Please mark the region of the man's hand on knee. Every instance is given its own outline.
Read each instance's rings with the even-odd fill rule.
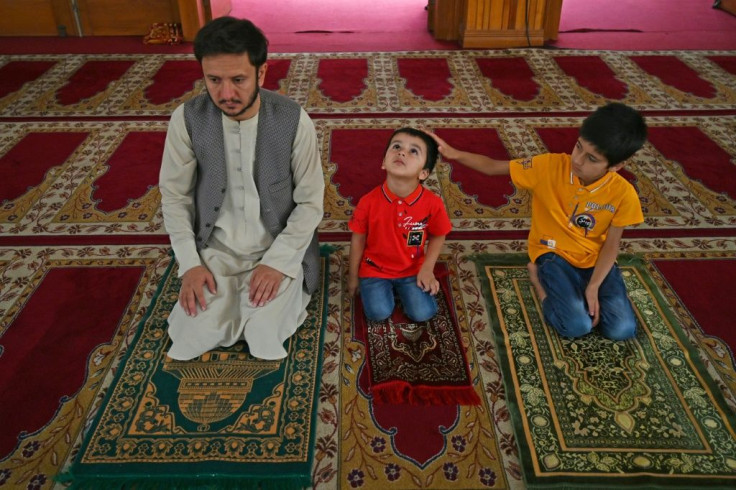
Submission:
[[[279,271],[264,264],[259,264],[256,268],[251,276],[250,291],[249,298],[252,304],[256,306],[263,306],[272,300],[277,295],[281,282],[285,275]]]
[[[196,316],[197,312],[197,303],[203,312],[207,306],[204,294],[204,286],[206,285],[211,294],[216,294],[216,285],[213,274],[204,266],[196,266],[186,271],[182,277],[182,284],[179,296],[179,301],[186,314],[190,316]]]

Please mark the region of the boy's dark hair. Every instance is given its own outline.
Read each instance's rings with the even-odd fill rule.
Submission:
[[[395,130],[389,139],[386,147],[384,151],[384,155],[386,154],[395,135],[400,134],[407,134],[422,139],[425,143],[427,150],[425,164],[423,168],[428,170],[430,174],[433,170],[438,160],[439,154],[438,146],[434,139],[422,131],[409,127],[402,127],[402,128]]]
[[[203,58],[207,56],[225,54],[242,54],[247,53],[251,63],[257,69],[266,62],[267,55],[268,41],[262,31],[249,20],[226,16],[217,18],[208,23],[199,30],[194,39],[194,53],[197,60],[201,63]]]
[[[593,145],[608,161],[609,167],[624,161],[630,157],[643,146],[647,137],[647,126],[641,114],[632,108],[622,103],[608,103],[607,105],[600,107],[583,121],[580,131],[580,136]]]

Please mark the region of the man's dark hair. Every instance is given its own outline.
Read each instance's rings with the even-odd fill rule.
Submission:
[[[247,53],[251,63],[257,69],[266,62],[268,45],[268,41],[262,31],[249,20],[226,16],[217,18],[208,23],[199,30],[194,40],[194,53],[197,60],[201,63],[203,58],[207,56],[225,54],[242,54]]]
[[[439,154],[438,146],[434,139],[422,131],[409,127],[404,127],[394,131],[394,132],[389,139],[384,154],[385,155],[388,150],[395,135],[400,134],[408,134],[408,135],[420,138],[424,141],[427,149],[426,152],[426,160],[423,169],[427,169],[431,174],[437,162]]]
[[[598,151],[608,160],[609,167],[624,161],[630,157],[643,146],[647,137],[647,127],[643,117],[634,109],[622,103],[610,103],[599,108],[584,120],[580,129],[580,136],[585,140],[595,146]]]

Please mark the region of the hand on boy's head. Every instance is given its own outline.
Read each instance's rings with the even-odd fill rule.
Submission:
[[[456,159],[458,151],[437,135],[429,129],[424,127],[420,127],[420,131],[421,130],[435,140],[438,146],[438,150],[441,155],[446,158],[452,160]]]
[[[419,129],[423,132],[431,137],[440,147],[445,146],[448,144],[441,138],[434,133],[431,129],[424,127],[420,127]]]

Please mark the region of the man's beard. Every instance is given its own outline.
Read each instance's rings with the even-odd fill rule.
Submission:
[[[256,84],[254,92],[249,102],[245,105],[243,109],[234,114],[231,114],[225,111],[219,104],[224,104],[229,101],[225,99],[220,100],[219,103],[214,100],[210,93],[210,97],[213,102],[226,116],[230,118],[235,119],[243,114],[251,108],[255,103],[258,97],[259,93],[259,86]],[[240,102],[239,100],[236,102]]]

